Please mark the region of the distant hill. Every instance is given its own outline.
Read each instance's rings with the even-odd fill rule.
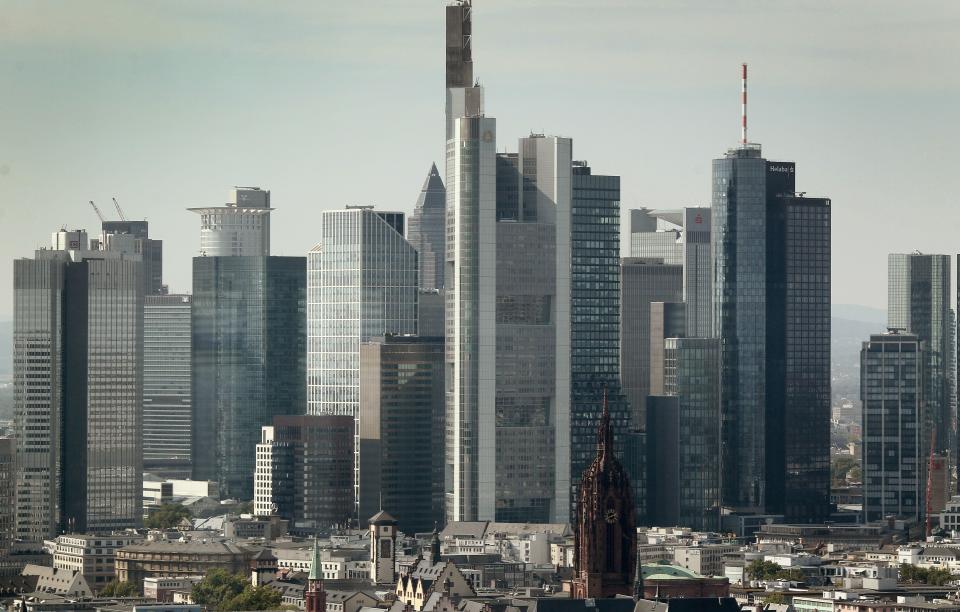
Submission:
[[[852,304],[832,304],[832,317],[851,321],[877,324],[881,326],[885,326],[887,321],[887,315],[886,310],[860,305]],[[879,333],[885,331],[885,327],[874,331],[874,333]]]

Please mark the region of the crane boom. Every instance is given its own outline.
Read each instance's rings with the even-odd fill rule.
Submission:
[[[119,215],[121,220],[123,221],[127,221],[127,219],[115,197],[113,197],[112,200]]]
[[[95,203],[91,200],[89,203],[93,208],[99,219],[100,219],[101,223],[105,222],[104,216],[103,215],[100,210]]]

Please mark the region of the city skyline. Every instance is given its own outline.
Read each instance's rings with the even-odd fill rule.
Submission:
[[[304,255],[315,242],[320,211],[359,203],[410,213],[426,166],[441,162],[442,62],[433,51],[442,44],[433,2],[402,7],[378,1],[368,6],[290,4],[279,10],[222,4],[168,6],[91,4],[59,8],[54,15],[42,5],[12,5],[0,30],[0,77],[11,93],[0,119],[0,221],[13,230],[2,254],[8,260],[33,251],[53,225],[93,229],[97,220],[87,200],[105,205],[115,195],[131,218],[146,218],[167,252],[166,278],[173,293],[189,290],[190,258],[200,251],[193,218],[184,208],[224,204],[223,185],[259,184],[275,194],[277,255]],[[515,5],[484,1],[475,26],[484,32],[473,50],[484,58],[477,76],[489,92],[486,104],[498,117],[502,144],[550,126],[577,140],[573,155],[622,178],[622,210],[705,204],[709,197],[709,159],[736,141],[739,128],[739,62],[751,65],[750,140],[762,143],[772,158],[788,157],[802,164],[807,182],[836,202],[834,301],[884,307],[885,257],[890,252],[954,253],[948,233],[918,223],[900,224],[894,233],[889,222],[907,202],[912,218],[933,218],[960,185],[950,170],[958,128],[951,114],[959,87],[937,76],[955,73],[960,43],[950,37],[960,17],[956,6],[855,3],[819,11],[745,3],[721,8],[694,1],[672,8],[605,2],[601,12],[571,3]],[[396,112],[400,103],[405,119],[386,142],[369,118]],[[568,38],[544,59],[537,43],[521,36],[535,21],[546,39]],[[381,176],[356,191],[356,158]],[[787,20],[806,36],[785,42],[774,23]],[[728,39],[733,29],[751,33],[734,46]],[[0,303],[0,320],[11,319],[12,302]],[[536,57],[537,71],[531,75],[523,57]],[[0,280],[9,286],[13,269],[5,267]],[[590,10],[591,27],[580,27],[585,10]],[[383,144],[370,151],[362,143],[375,140]]]

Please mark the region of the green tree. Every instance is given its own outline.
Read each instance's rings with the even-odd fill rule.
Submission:
[[[216,569],[208,572],[204,579],[195,585],[192,590],[192,598],[194,602],[222,612],[226,612],[238,610],[265,610],[278,608],[282,600],[280,593],[267,586],[253,587],[243,574],[233,574],[221,569]]]
[[[139,595],[139,592],[137,588],[133,583],[126,581],[122,581],[113,580],[105,585],[99,594],[104,597],[130,597]]]
[[[147,528],[160,529],[167,529],[175,527],[179,524],[182,519],[191,517],[190,510],[179,504],[163,504],[159,508],[149,515],[144,524]]]
[[[798,568],[791,568],[777,572],[775,578],[783,580],[798,582],[803,582],[806,580],[806,576],[802,570]]]
[[[763,602],[766,604],[782,604],[786,603],[786,598],[782,592],[772,592],[764,598]]]
[[[745,572],[750,578],[758,580],[767,580],[776,578],[782,570],[781,566],[775,563],[759,559],[753,561],[745,567]]]
[[[926,584],[934,586],[943,586],[954,580],[955,578],[949,570],[945,569],[939,569],[935,568],[927,570]]]
[[[855,457],[847,455],[841,455],[833,457],[831,465],[831,478],[834,486],[846,486],[846,477],[852,468],[859,466],[859,460]]]

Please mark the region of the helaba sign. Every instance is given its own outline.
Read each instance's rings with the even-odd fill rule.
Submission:
[[[795,172],[795,167],[792,165],[770,165],[768,167],[769,171],[774,172],[784,173],[791,174]]]

